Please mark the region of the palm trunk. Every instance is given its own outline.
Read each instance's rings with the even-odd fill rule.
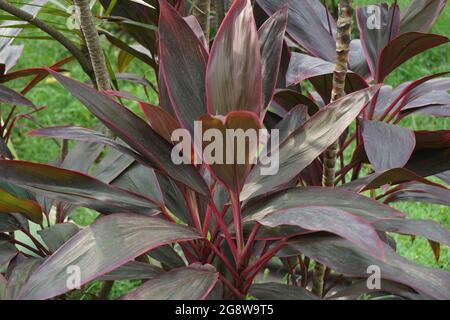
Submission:
[[[218,29],[225,16],[226,9],[225,8],[225,0],[214,0],[214,6],[216,15],[217,25],[217,29]]]
[[[210,10],[211,0],[195,0],[194,3],[193,14],[197,19],[205,35],[205,36],[207,43],[209,43],[210,23]]]
[[[344,90],[346,78],[350,44],[353,13],[352,0],[340,0],[339,5],[339,18],[337,24],[336,49],[336,62],[333,77],[333,87],[331,100],[334,101],[341,98],[346,94]],[[334,187],[336,158],[338,147],[338,141],[336,141],[324,152],[323,169],[323,176],[322,183],[324,187]],[[317,262],[314,270],[313,285],[312,291],[321,298],[323,294],[323,279],[325,270],[325,266]]]
[[[99,90],[110,90],[110,83],[109,74],[107,69],[104,55],[100,45],[100,40],[91,12],[89,4],[90,0],[74,0],[75,5],[78,7],[79,11],[80,26],[83,33],[92,63],[96,80],[96,83]]]

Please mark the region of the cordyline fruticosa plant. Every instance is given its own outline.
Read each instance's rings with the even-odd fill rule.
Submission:
[[[361,40],[353,40],[347,48],[352,1],[341,1],[340,18],[337,23],[320,1],[257,0],[253,9],[249,0],[235,0],[209,45],[194,18],[184,16],[180,0],[175,7],[162,0],[152,7],[159,12],[155,60],[142,68],[157,66],[160,106],[154,106],[127,93],[109,90],[100,91],[47,69],[69,92],[89,109],[114,135],[107,136],[90,129],[70,126],[34,130],[31,135],[80,141],[60,165],[47,165],[6,159],[0,161],[0,249],[0,295],[8,299],[62,299],[72,288],[67,281],[74,266],[81,272],[81,287],[94,280],[109,282],[117,280],[142,279],[142,284],[121,298],[126,299],[210,299],[255,297],[261,299],[317,299],[356,298],[364,294],[392,296],[409,299],[450,299],[450,274],[446,271],[419,266],[398,255],[392,233],[425,237],[438,260],[441,244],[450,245],[450,232],[433,221],[406,219],[406,215],[387,205],[391,202],[410,200],[448,205],[450,131],[412,131],[399,125],[400,120],[416,112],[437,116],[448,117],[450,81],[441,74],[423,77],[393,89],[383,83],[387,76],[405,61],[428,49],[449,42],[446,37],[427,33],[447,1],[413,1],[403,14],[396,4],[379,6],[379,26],[372,29],[367,22],[371,17],[367,8],[356,8],[357,23]],[[195,120],[201,121],[204,129],[279,129],[279,172],[275,175],[261,175],[263,161],[256,150],[250,150],[245,164],[174,164],[171,157],[174,146],[171,135],[176,128],[185,128],[193,135]],[[102,214],[89,226],[81,228],[68,220],[75,207],[91,208]],[[284,282],[265,282],[259,275],[266,269],[278,268],[285,272]],[[368,289],[369,266],[378,266],[381,272],[381,289]],[[146,119],[142,119],[118,101],[138,100]],[[142,10],[133,11],[134,5],[122,15],[133,16],[136,25],[142,26]],[[35,245],[30,246],[15,239],[15,231],[24,231]],[[38,237],[30,232],[28,219],[42,226]],[[102,152],[103,144],[110,150],[96,162]],[[143,35],[133,28],[134,39]],[[337,159],[336,172],[329,166]],[[256,165],[248,160],[257,157]]]

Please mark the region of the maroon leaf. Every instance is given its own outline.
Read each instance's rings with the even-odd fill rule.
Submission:
[[[399,6],[395,3],[390,7],[385,3],[381,4],[358,8],[356,13],[359,31],[360,31],[362,47],[368,65],[373,77],[375,77],[378,59],[381,51],[392,39],[396,38],[399,33],[400,23],[400,11]]]
[[[114,214],[99,219],[91,225],[78,233],[62,246],[37,269],[33,273],[22,290],[19,298],[28,300],[47,299],[69,291],[67,284],[67,268],[71,266],[78,266],[81,273],[81,285],[102,276],[132,260],[138,256],[152,249],[165,244],[196,239],[201,237],[188,227],[179,225],[156,218],[131,214]],[[94,256],[96,263],[91,263]]]
[[[417,183],[405,183],[396,188],[394,192],[388,194],[384,201],[386,203],[402,201],[414,201],[430,203],[447,206],[450,206],[450,190],[442,186],[436,185],[428,185]]]
[[[440,35],[428,34],[414,32],[410,32],[401,35],[392,41],[384,47],[379,56],[376,72],[376,80],[378,83],[383,82],[386,77],[396,68],[411,58],[429,49],[449,42],[449,38]]]
[[[263,175],[261,170],[266,166],[259,160],[248,176],[241,195],[242,200],[246,199],[274,191],[279,186],[287,183],[295,177],[316,158],[341,135],[367,104],[379,88],[377,85],[373,87],[351,94],[323,108],[308,120],[304,125],[293,132],[285,139],[279,141],[279,170],[274,174]],[[266,156],[271,157],[270,152]]]
[[[372,225],[377,229],[389,232],[394,232],[400,234],[425,237],[427,239],[439,243],[445,244],[450,247],[450,231],[446,228],[431,220],[420,220],[398,219],[393,220],[380,220]]]
[[[268,227],[276,227],[286,225],[297,226],[304,229],[314,231],[326,231],[340,236],[350,241],[373,256],[383,260],[384,256],[383,245],[376,231],[367,221],[362,218],[340,209],[328,206],[317,206],[305,204],[305,205],[284,209],[275,210],[271,213],[265,214],[258,213],[248,218]]]
[[[374,173],[362,178],[360,178],[346,184],[340,186],[341,188],[354,191],[355,192],[361,192],[369,190],[376,189],[384,185],[392,185],[409,181],[415,181],[420,182],[424,184],[435,185],[432,181],[428,180],[417,174],[407,169],[403,168],[395,168],[382,172],[378,172]]]
[[[319,235],[316,236],[303,236],[289,242],[286,248],[282,249],[278,256],[288,256],[297,255],[301,253],[321,263],[342,274],[353,277],[360,277],[367,278],[370,274],[367,273],[368,267],[372,265],[376,265],[380,267],[382,278],[406,285],[435,299],[450,299],[450,273],[443,270],[427,268],[414,264],[406,259],[399,256],[386,244],[384,248],[386,256],[386,261],[384,262],[374,258],[352,244],[348,241],[335,236]]]
[[[365,196],[352,192],[345,191],[341,189],[337,188],[305,187],[298,187],[289,189],[257,201],[244,210],[244,216],[264,216],[272,212],[280,210],[287,210],[291,208],[301,207],[305,205],[316,207],[323,207],[329,206],[352,214],[370,222],[376,221],[382,219],[397,219],[405,216],[404,214],[390,207]]]
[[[53,199],[78,205],[83,206],[106,213],[119,212],[127,212],[150,213],[155,211],[159,207],[152,200],[136,194],[105,184],[100,181],[86,175],[80,173],[46,165],[20,161],[0,160],[0,173],[3,180],[19,185],[29,190]]]
[[[250,0],[236,0],[228,12],[219,29],[212,47],[206,73],[206,88],[208,112],[213,115],[225,115],[232,111],[243,110],[250,110],[259,116],[262,104],[262,71],[260,47]]]
[[[160,0],[160,7],[159,38],[160,63],[160,71],[163,78],[159,80],[165,81],[165,87],[175,113],[180,123],[193,134],[194,123],[200,116],[206,113],[205,80],[206,65],[208,58],[208,54],[200,41],[187,23],[166,0]]]
[[[256,0],[261,7],[268,15],[272,15],[277,11],[287,4],[289,9],[288,12],[288,20],[287,31],[292,38],[314,56],[319,57],[328,61],[334,61],[336,56],[335,49],[335,41],[334,36],[336,32],[336,24],[332,16],[319,0],[308,1],[288,0],[277,1],[279,0]]]
[[[200,174],[194,166],[185,164],[177,165],[172,162],[171,155],[173,145],[168,142],[157,133],[139,117],[106,95],[101,93],[90,87],[52,71],[51,72],[53,76],[111,130],[115,133],[124,141],[149,161],[158,165],[158,169],[162,170],[172,177],[204,195],[208,197],[209,191]]]
[[[408,162],[414,150],[416,142],[415,137],[412,131],[408,129],[378,121],[363,120],[361,124],[362,126],[362,134],[364,141],[364,147],[371,164],[377,172],[383,171],[395,168],[401,168]]]
[[[300,286],[293,286],[280,283],[270,282],[268,283],[261,283],[253,284],[250,289],[249,293],[256,298],[260,300],[316,300],[319,298],[304,288]]]
[[[277,82],[283,46],[284,37],[287,21],[287,7],[285,7],[274,14],[262,25],[258,31],[259,40],[261,49],[262,75],[263,111],[267,107],[272,99]]]
[[[327,103],[329,103],[331,95],[333,73],[335,68],[335,64],[322,59],[299,53],[292,53],[288,71],[286,77],[287,85],[294,85],[304,80],[309,79],[322,98]],[[368,85],[365,80],[360,77],[357,73],[349,72],[346,78],[345,92],[349,93],[366,88]]]
[[[217,273],[205,268],[191,266],[183,268],[176,269],[162,275],[146,282],[136,289],[122,297],[123,300],[201,300],[206,299],[209,294],[216,284],[218,280],[218,273]]]
[[[22,95],[9,88],[2,85],[0,85],[0,103],[6,103],[14,105],[23,105],[31,107],[34,107],[33,103],[26,98]]]
[[[402,12],[401,23],[400,29],[402,33],[411,32],[429,32],[432,27],[442,12],[448,0],[412,0],[409,4],[407,8]]]

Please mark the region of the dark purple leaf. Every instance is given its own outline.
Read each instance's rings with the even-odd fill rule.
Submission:
[[[277,82],[282,52],[287,21],[287,7],[285,7],[274,14],[262,25],[258,31],[258,35],[260,44],[261,52],[262,74],[263,111],[267,107],[272,99]]]
[[[135,261],[131,261],[118,268],[102,276],[98,280],[102,281],[121,280],[147,279],[151,279],[161,275],[164,271],[161,269],[148,263],[146,263]]]
[[[83,206],[106,213],[119,212],[132,212],[149,213],[154,212],[159,207],[150,199],[106,184],[89,176],[80,173],[46,165],[20,161],[0,160],[0,174],[4,180],[17,184],[31,191],[42,194],[50,198]]]
[[[450,206],[450,190],[442,186],[428,185],[416,183],[405,183],[396,188],[395,192],[389,194],[384,200],[385,203],[404,201],[424,202],[429,203],[447,206]]]
[[[388,206],[365,196],[352,192],[345,191],[338,188],[304,187],[293,188],[259,200],[254,204],[245,209],[243,213],[245,216],[254,215],[264,215],[279,210],[285,210],[305,205],[318,207],[323,206],[329,206],[361,217],[370,222],[382,219],[394,219],[403,217],[404,214]]]
[[[186,267],[173,270],[167,273],[146,282],[138,288],[122,297],[123,300],[203,300],[207,297],[218,281],[218,273],[208,269],[203,269],[200,267]]]
[[[299,53],[292,53],[289,68],[286,77],[287,85],[294,85],[304,80],[309,79],[322,98],[327,103],[329,103],[331,95],[333,73],[335,68],[335,64],[322,59]],[[346,84],[345,89],[348,94],[365,88],[369,85],[359,75],[352,72],[349,72],[346,78]]]
[[[292,0],[256,0],[261,7],[268,15],[272,15],[286,4],[288,5],[288,20],[287,31],[293,39],[310,53],[317,57],[330,61],[334,61],[336,56],[335,49],[335,41],[334,36],[336,32],[336,24],[332,16],[322,4],[319,0],[304,1]]]
[[[383,82],[386,77],[396,68],[411,58],[429,49],[449,42],[448,38],[443,36],[431,34],[427,34],[415,32],[410,32],[401,35],[392,41],[384,47],[379,56],[376,72],[376,82]]]
[[[333,103],[322,109],[309,119],[305,124],[279,143],[279,171],[271,175],[262,175],[261,169],[264,168],[263,162],[259,160],[248,176],[242,192],[240,196],[242,201],[246,199],[274,191],[279,186],[287,183],[296,176],[316,158],[341,135],[367,104],[378,89],[378,85],[373,87],[351,94]]]
[[[432,27],[442,12],[444,8],[447,3],[447,0],[412,0],[409,4],[407,8],[402,12],[400,29],[402,33],[409,32],[429,32]]]
[[[175,165],[171,158],[172,144],[166,141],[141,119],[130,111],[107,96],[97,91],[90,87],[52,71],[52,75],[69,91],[111,130],[116,133],[119,137],[149,161],[158,164],[158,168],[162,170],[175,179],[189,186],[195,190],[206,196],[210,194],[201,176],[195,168],[191,165]]]
[[[81,272],[81,285],[102,276],[123,265],[153,248],[170,243],[191,240],[201,238],[192,229],[157,218],[132,214],[114,214],[96,220],[93,224],[79,232],[62,246],[37,269],[33,273],[20,294],[20,299],[34,300],[39,299],[48,299],[68,291],[67,284],[67,268],[74,265],[79,267]]]
[[[164,0],[160,2],[159,44],[160,60],[161,73],[167,89],[167,93],[179,122],[193,134],[194,123],[200,116],[206,113],[205,80],[206,67],[208,56],[204,46],[197,37],[185,20],[177,13],[175,9]]]
[[[12,264],[9,269],[13,271],[9,271],[8,281],[5,298],[8,300],[17,300],[19,295],[20,291],[28,280],[33,271],[41,264],[43,260],[39,258],[24,258],[20,255],[15,259],[13,260]]]
[[[304,288],[299,286],[286,285],[281,283],[270,282],[266,283],[253,284],[250,288],[249,294],[260,300],[316,300],[319,298]]]
[[[205,35],[197,19],[192,15],[183,18],[200,41],[203,45],[207,53],[209,50],[209,44],[206,39]]]
[[[13,159],[14,157],[9,149],[7,145],[1,136],[0,137],[0,157],[7,157],[5,158]]]
[[[52,127],[36,129],[27,133],[31,136],[50,137],[71,140],[90,142],[107,145],[118,150],[119,151],[134,158],[142,163],[152,167],[156,166],[153,163],[149,162],[144,158],[140,155],[131,149],[126,146],[107,137],[101,133],[93,130],[81,127],[71,126],[60,126],[56,127]]]
[[[321,263],[342,274],[353,277],[360,277],[367,278],[371,273],[367,272],[369,266],[376,265],[380,267],[382,279],[386,279],[406,285],[435,299],[450,299],[450,273],[443,270],[427,268],[414,264],[406,259],[399,256],[387,245],[385,245],[386,262],[374,258],[353,245],[348,241],[335,236],[319,235],[317,236],[303,236],[289,242],[287,246],[278,254],[281,256],[288,256],[297,255],[301,253]]]
[[[420,220],[398,219],[393,220],[380,220],[372,225],[377,229],[389,232],[392,232],[405,235],[420,236],[424,237],[429,240],[439,243],[445,244],[450,247],[450,231],[446,228],[431,220]],[[447,197],[449,192],[447,191]]]
[[[65,223],[57,224],[41,230],[38,233],[49,249],[53,252],[57,250],[60,247],[68,240],[77,233],[80,231],[79,227],[73,223],[67,222]]]
[[[364,147],[369,160],[376,172],[385,171],[390,169],[403,167],[409,160],[414,150],[416,142],[414,134],[411,130],[379,121],[364,120],[361,122],[362,128],[362,134],[364,142]]]
[[[395,168],[383,172],[379,172],[368,175],[366,177],[360,178],[343,185],[339,186],[341,188],[354,191],[355,192],[361,192],[369,190],[377,189],[382,186],[387,185],[392,185],[401,183],[409,181],[416,181],[425,184],[435,185],[432,181],[428,180],[417,174],[407,169],[403,168]]]
[[[317,206],[306,204],[303,205],[284,209],[274,210],[270,213],[266,214],[259,212],[248,218],[268,227],[277,227],[283,225],[297,226],[312,231],[326,231],[340,236],[350,241],[360,248],[372,255],[383,260],[384,258],[383,244],[376,231],[367,221],[346,211],[334,207],[326,206]]]
[[[22,105],[32,107],[34,107],[33,103],[26,98],[22,95],[7,87],[2,85],[0,85],[0,103],[7,103],[13,105]]]
[[[8,265],[11,260],[18,254],[18,251],[16,247],[8,241],[6,239],[0,238],[0,268],[2,268]]]
[[[359,31],[360,31],[362,48],[368,65],[373,77],[375,77],[377,67],[377,63],[381,51],[390,41],[398,36],[400,28],[400,8],[396,3],[389,7],[387,3],[358,8],[356,13]]]
[[[262,71],[260,46],[250,0],[235,0],[217,32],[210,54],[206,75],[206,88],[208,112],[213,115],[227,115],[230,111],[245,110],[252,111],[259,116],[262,105]]]

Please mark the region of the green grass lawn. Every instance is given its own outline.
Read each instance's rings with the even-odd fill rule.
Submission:
[[[39,106],[47,106],[46,110],[40,112],[35,116],[37,123],[23,119],[18,122],[14,135],[13,144],[19,158],[39,162],[47,162],[55,158],[58,153],[58,146],[53,140],[38,138],[30,138],[26,136],[27,132],[39,126],[76,125],[91,127],[95,125],[96,121],[92,115],[74,99],[57,83],[53,79],[49,78],[26,96]],[[403,82],[412,80],[422,76],[450,69],[450,58],[449,45],[433,49],[414,58],[402,66],[388,78],[388,83],[395,86]],[[16,69],[32,67],[47,66],[67,56],[65,50],[55,43],[45,40],[36,40],[32,44],[28,43]],[[435,262],[430,247],[424,239],[416,239],[413,243],[409,237],[397,237],[399,253],[424,265],[438,267],[450,270],[450,251],[448,247],[442,248],[441,259],[439,263]],[[401,203],[394,205],[399,209],[408,213],[411,218],[420,219],[434,219],[450,228],[450,208],[441,206],[413,203]],[[403,121],[402,125],[417,129],[423,129],[432,130],[449,128],[449,119],[439,119],[423,116],[415,116]],[[450,9],[448,5],[433,31],[446,36],[450,36]],[[75,62],[64,67],[70,70],[70,76],[80,80],[86,80],[85,76]],[[128,91],[141,98],[145,97],[142,89],[120,81],[121,90]],[[155,78],[150,69],[144,71],[138,63],[134,62],[128,71],[147,76],[149,80]],[[16,89],[20,89],[24,85],[24,81],[17,81],[12,84]],[[375,1],[366,0],[355,2],[358,4],[375,3]],[[153,93],[150,99],[152,103],[157,103],[157,96]],[[83,222],[91,220],[79,215],[78,221]],[[402,8],[409,1],[399,1]],[[113,66],[115,61],[116,55],[112,60]],[[109,47],[106,51],[114,52]]]

